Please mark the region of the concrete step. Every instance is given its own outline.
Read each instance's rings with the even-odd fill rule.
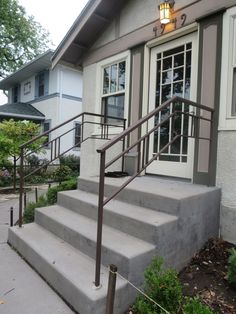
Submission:
[[[176,224],[178,217],[146,208],[116,200],[113,200],[104,207],[103,223],[138,238],[156,244],[158,240],[158,238],[168,236]],[[66,191],[58,194],[58,205],[65,207],[89,218],[97,220],[98,195],[80,190],[74,190],[72,191]]]
[[[9,229],[9,236],[8,241],[45,279],[75,310],[81,314],[104,314],[107,290],[108,276],[108,269],[102,267],[101,272],[101,281],[102,287],[98,290],[93,289],[95,262],[93,260],[51,233],[47,231],[35,223],[23,225],[23,228],[14,227]],[[123,313],[130,303],[134,298],[134,293],[131,297],[127,283],[118,277],[116,285],[115,313],[119,314]]]
[[[120,273],[136,284],[140,284],[143,279],[143,272],[145,268],[150,262],[155,250],[155,246],[149,243],[134,237],[108,226],[104,225],[103,227],[102,250],[102,264],[106,266],[112,263],[118,267]],[[69,210],[57,205],[36,209],[35,214],[35,222],[56,235],[90,257],[95,258],[96,248],[97,226],[96,221]]]
[[[215,187],[209,187],[201,185],[195,185],[188,182],[173,180],[162,179],[154,176],[141,176],[132,181],[127,187],[116,196],[116,199],[129,203],[143,207],[177,216],[185,214],[188,209],[190,204],[194,207],[199,207],[199,202],[209,202],[215,203],[215,199],[220,200],[220,189]],[[92,193],[98,194],[98,186],[99,181],[98,177],[85,178],[79,177],[78,182],[78,189]],[[123,178],[111,178],[107,177],[105,180],[105,195],[108,196],[117,190],[127,179],[127,177]]]

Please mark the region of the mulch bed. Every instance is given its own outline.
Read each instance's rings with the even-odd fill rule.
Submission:
[[[179,273],[179,278],[183,288],[183,295],[186,296],[193,297],[198,296],[202,302],[208,305],[214,313],[221,314],[236,314],[236,288],[233,288],[228,282],[226,278],[228,259],[230,254],[229,252],[231,248],[236,248],[236,246],[234,245],[219,239],[210,239],[200,251],[195,255],[187,266]],[[129,314],[134,312],[130,309],[125,312],[125,314]]]
[[[201,300],[211,308],[213,312],[225,314],[236,314],[236,289],[229,285],[228,281],[226,279],[228,259],[229,257],[229,250],[235,246],[219,239],[212,239],[207,242],[202,250],[195,255],[187,267],[180,272],[179,277],[183,287],[183,294],[186,296],[199,296]]]

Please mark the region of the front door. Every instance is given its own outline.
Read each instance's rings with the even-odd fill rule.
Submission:
[[[196,85],[197,63],[197,34],[194,33],[161,45],[151,49],[150,74],[149,105],[149,111],[153,110],[172,97],[176,95],[194,101],[196,100]],[[147,173],[186,178],[192,178],[193,164],[194,140],[191,138],[181,137],[164,151],[147,169]],[[173,126],[171,118],[169,123],[159,129],[151,138],[149,152],[150,159],[154,154],[159,152],[171,139],[172,126]],[[189,120],[183,115],[181,115],[177,124],[178,129],[178,134],[185,132],[190,126]],[[154,123],[159,123],[172,111],[172,105],[167,112],[161,112],[149,123],[149,129],[153,128]],[[180,104],[182,110],[190,110],[184,104]]]

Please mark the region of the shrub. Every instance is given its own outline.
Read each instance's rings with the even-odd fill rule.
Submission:
[[[236,249],[232,249],[230,252],[230,256],[228,260],[228,267],[227,278],[230,284],[232,284],[236,289]]]
[[[182,299],[182,291],[180,283],[178,279],[177,274],[174,270],[170,269],[163,269],[163,259],[155,257],[152,261],[149,267],[145,270],[144,275],[144,286],[143,288],[145,293],[156,302],[168,311],[172,313],[178,313],[181,307]],[[134,310],[141,314],[150,314],[165,313],[162,309],[158,307],[146,299],[143,295],[139,295],[136,300],[134,307]]]
[[[23,220],[24,218],[24,223],[29,223],[34,221],[34,214],[35,208],[38,208],[46,206],[53,205],[57,200],[57,193],[60,191],[76,189],[77,187],[77,183],[76,179],[72,179],[67,181],[66,181],[57,186],[49,188],[47,194],[45,195],[41,195],[36,203],[35,202],[31,202],[27,204],[24,212]]]
[[[77,180],[75,179],[70,179],[72,180],[65,181],[60,184],[60,185],[53,187],[49,188],[47,194],[48,204],[50,204],[51,205],[56,203],[57,201],[57,193],[61,191],[70,190],[76,189],[77,187]]]
[[[45,173],[47,169],[47,165],[49,161],[46,159],[45,158],[41,159],[36,155],[34,154],[32,155],[31,155],[26,158],[28,165],[28,166],[25,170],[25,174],[30,173],[38,168],[43,167],[34,173],[34,174],[41,175]]]
[[[58,167],[53,173],[53,178],[56,182],[60,182],[68,180],[71,178],[72,170],[67,166],[61,165],[63,166]]]
[[[71,154],[72,155],[67,155],[60,157],[60,165],[67,166],[73,171],[79,173],[80,167],[80,157],[79,157],[75,155]]]
[[[206,305],[202,304],[201,301],[197,298],[186,298],[186,301],[184,305],[183,306],[183,314],[213,314],[213,313],[210,308]]]
[[[32,202],[28,203],[25,208],[23,217],[24,223],[29,223],[34,221],[34,216],[35,208],[38,208],[43,207],[48,205],[48,203],[47,198],[43,195],[41,195],[36,203]]]

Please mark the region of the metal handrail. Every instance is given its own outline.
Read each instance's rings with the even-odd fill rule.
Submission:
[[[20,168],[19,173],[20,177],[19,184],[19,227],[23,226],[22,225],[23,219],[23,203],[24,183],[26,178],[35,173],[44,167],[48,166],[51,163],[61,157],[74,148],[80,146],[84,142],[91,138],[90,136],[84,138],[84,127],[86,124],[101,125],[101,133],[99,137],[95,137],[95,139],[104,139],[108,140],[109,127],[118,127],[124,130],[126,126],[126,119],[112,116],[105,116],[101,114],[87,112],[83,112],[71,118],[49,130],[33,138],[20,146]],[[42,144],[38,149],[32,150],[26,154],[25,151],[28,146],[37,141],[49,135],[56,130],[58,130],[63,127],[69,123],[80,118],[82,119],[81,126],[81,141],[71,146],[67,149],[61,153],[61,138],[70,132],[72,132],[76,127],[71,128],[58,136],[49,141],[47,141],[46,145]],[[51,150],[50,159],[47,163],[38,167],[28,174],[24,175],[24,159],[30,155],[37,152],[47,146]],[[86,121],[86,116],[91,117],[96,117],[101,118],[101,122],[90,121]],[[108,123],[102,122],[107,118],[117,121],[117,120],[121,122],[121,124]],[[123,147],[125,145],[123,141]]]
[[[96,264],[95,275],[95,286],[100,287],[101,252],[102,248],[103,207],[115,197],[131,182],[140,174],[170,146],[180,138],[182,137],[201,138],[196,131],[196,123],[202,120],[210,123],[210,134],[209,138],[204,138],[205,140],[209,140],[211,142],[213,131],[213,119],[214,109],[208,107],[186,99],[176,96],[174,96],[152,111],[106,143],[96,151],[100,154],[100,171],[99,184],[98,207],[97,230]],[[126,181],[111,195],[105,198],[104,189],[105,191],[105,170],[120,158],[123,160],[124,156],[134,147],[138,147],[138,166],[136,172]],[[176,134],[158,153],[154,153],[151,159],[148,158],[150,136],[157,130],[177,115],[184,115],[192,118],[192,122],[190,134],[185,135],[183,134]],[[196,114],[179,110],[174,111],[168,115],[168,117],[156,125],[150,130],[146,132],[143,136],[127,147],[120,153],[110,161],[106,163],[106,152],[120,141],[124,142],[130,136],[132,132],[143,127],[144,124],[148,122],[164,109],[174,103],[181,103],[196,108],[199,112]],[[200,110],[210,113],[210,118],[200,115]],[[141,154],[141,145],[142,147],[142,157]]]

